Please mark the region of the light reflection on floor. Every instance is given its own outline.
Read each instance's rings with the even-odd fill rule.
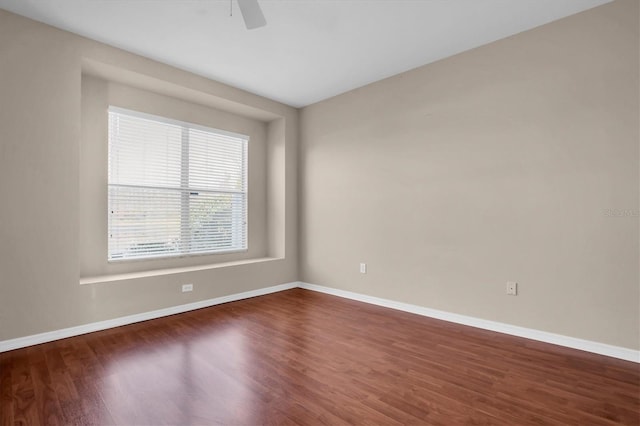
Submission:
[[[242,329],[226,327],[183,342],[169,342],[165,345],[141,345],[140,350],[132,350],[125,356],[113,360],[100,383],[100,392],[115,422],[122,424],[132,424],[143,420],[147,423],[164,424],[232,423],[239,424],[253,424],[253,414],[245,408],[257,405],[254,400],[258,398],[251,388],[251,352],[246,345],[246,337]],[[222,409],[216,413],[209,412],[211,404]]]

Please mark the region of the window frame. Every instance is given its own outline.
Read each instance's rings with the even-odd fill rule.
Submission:
[[[199,124],[120,107],[113,105],[108,105],[107,146],[107,222],[107,263],[118,263],[141,262],[167,259],[219,255],[249,252],[249,211],[248,207],[249,199],[248,162],[250,136]],[[184,229],[182,221],[185,217],[189,217],[189,202],[184,200],[184,195],[194,192],[241,194],[243,199],[242,210],[241,236],[242,240],[239,248],[221,249],[205,251],[179,251],[174,253],[166,252],[154,255],[127,257],[111,257],[110,243],[111,225],[110,209],[111,203],[111,194],[110,190],[112,186],[148,189],[181,191],[180,215],[181,221],[181,236],[183,235]],[[185,162],[180,160],[181,179],[180,187],[141,185],[117,184],[111,182],[111,152],[112,146],[111,137],[111,113],[120,114],[151,121],[180,127],[182,136],[180,148],[183,156],[185,152],[185,142],[187,146],[187,155],[189,143],[189,130],[193,129],[222,136],[232,137],[242,140],[242,190],[237,191],[203,189],[195,187],[183,186],[184,178],[188,179],[188,170],[190,162],[186,162],[187,171],[184,170]],[[232,239],[236,238],[237,233],[233,232],[237,225],[232,225]]]

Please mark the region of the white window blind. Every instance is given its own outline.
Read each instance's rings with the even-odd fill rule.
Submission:
[[[108,218],[108,257],[109,261],[240,251],[247,249],[247,147],[248,137],[187,123],[118,108],[109,107]]]

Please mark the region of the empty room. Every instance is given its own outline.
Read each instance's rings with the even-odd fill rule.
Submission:
[[[640,425],[640,1],[625,0],[0,0],[0,425]]]

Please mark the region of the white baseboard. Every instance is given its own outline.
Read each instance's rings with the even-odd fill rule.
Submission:
[[[201,301],[108,320],[12,339],[0,341],[0,352],[12,350],[43,343],[134,323],[153,319],[226,303],[282,291],[298,287],[371,304],[474,327],[558,345],[608,356],[634,362],[640,363],[640,351],[556,334],[447,312],[395,301],[337,289],[301,282],[293,282]]]
[[[640,351],[552,333],[473,317],[437,310],[419,306],[337,289],[307,283],[299,282],[298,287],[367,303],[416,314],[446,321],[530,339],[572,348],[634,362],[640,363]]]
[[[52,341],[112,328],[158,318],[203,308],[230,302],[278,292],[298,287],[298,282],[288,283],[210,299],[132,315],[82,325],[8,340],[0,341],[0,352],[3,352]]]

